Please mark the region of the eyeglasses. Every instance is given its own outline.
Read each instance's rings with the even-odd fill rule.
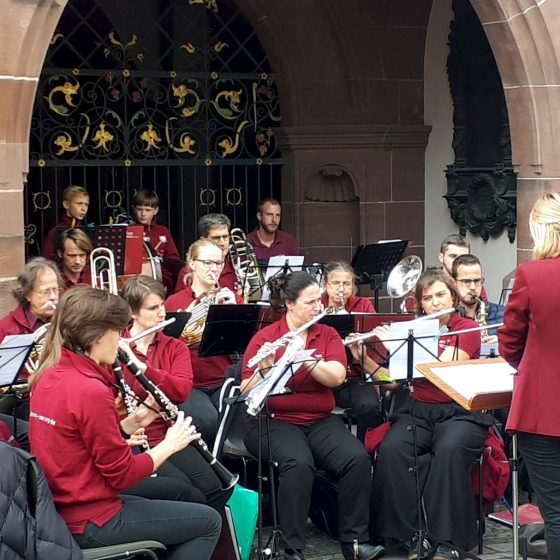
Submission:
[[[195,259],[195,261],[200,262],[207,268],[212,268],[210,267],[215,266],[218,268],[222,268],[224,265],[224,261],[203,260],[199,259]]]
[[[346,281],[329,281],[328,284],[333,287],[342,287],[347,288],[352,286],[352,282]]]
[[[228,235],[230,234],[227,234],[223,235],[214,235],[209,237],[210,240],[215,241],[224,240],[228,240],[230,236]]]
[[[61,293],[62,292],[62,288],[54,288],[39,290],[33,290],[33,292],[38,294],[44,297],[47,297],[51,295],[57,295]]]
[[[486,278],[482,277],[481,278],[465,279],[457,279],[457,281],[461,283],[464,287],[469,287],[472,283],[476,286],[480,286],[480,285],[484,284],[485,279]]]

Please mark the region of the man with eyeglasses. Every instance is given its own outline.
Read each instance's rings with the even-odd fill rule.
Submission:
[[[483,289],[484,279],[480,260],[475,255],[469,254],[464,254],[456,257],[452,264],[451,275],[455,281],[463,314],[468,318],[477,319],[481,311],[481,302],[484,302],[484,310],[487,315],[485,319],[487,324],[498,323],[502,321],[505,307],[488,301],[486,293]],[[495,328],[489,334],[495,334]]]
[[[13,294],[18,303],[17,307],[6,316],[0,320],[0,343],[6,335],[25,334],[31,334],[51,319],[55,311],[63,284],[59,271],[55,263],[41,257],[37,257],[27,262],[22,272],[17,279],[18,286],[13,290]]]
[[[198,221],[197,227],[200,238],[206,238],[216,243],[221,250],[224,261],[224,265],[219,276],[218,281],[219,286],[227,288],[233,291],[236,291],[237,276],[228,255],[230,243],[230,237],[231,221],[225,214],[211,213],[202,216]],[[188,264],[179,271],[175,290],[175,294],[186,287],[186,283],[187,275],[190,271]]]

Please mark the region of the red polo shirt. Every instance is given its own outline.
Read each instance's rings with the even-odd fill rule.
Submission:
[[[209,357],[198,357],[198,348],[191,348],[190,351],[193,375],[193,387],[215,388],[221,385],[227,368],[232,364],[232,360],[228,355]],[[196,296],[190,287],[185,289],[171,296],[166,300],[165,305],[167,311],[185,311],[188,307],[196,298]],[[235,295],[237,303],[242,303],[242,300],[237,294]]]
[[[311,424],[328,417],[335,406],[335,400],[332,390],[315,380],[311,374],[308,366],[301,366],[286,386],[291,389],[294,393],[270,398],[268,404],[270,412],[274,412],[276,420],[300,425]],[[340,363],[346,368],[346,353],[339,335],[332,327],[317,323],[309,328],[306,343],[306,349],[314,349],[314,357],[324,361],[336,361]],[[280,320],[259,331],[250,342],[244,355],[242,375],[244,380],[250,378],[256,368],[248,369],[247,363],[265,342],[273,342],[287,333],[289,329],[284,315]],[[276,362],[284,352],[283,347],[276,352],[275,358]]]
[[[141,361],[148,366],[145,375],[152,382],[175,404],[181,404],[187,400],[191,392],[193,384],[193,376],[190,353],[188,349],[183,342],[158,332],[148,348],[147,356],[141,353],[135,343],[131,344],[131,348]],[[149,443],[152,447],[162,441],[170,424],[166,422],[161,418],[157,418],[146,430]],[[127,368],[123,365],[123,373],[126,381],[140,398],[145,398],[146,392],[137,380]],[[130,337],[128,328],[123,336]]]
[[[43,247],[43,256],[48,259],[54,261],[56,258],[55,245],[57,228],[83,227],[85,225],[83,221],[77,220],[65,214],[62,216],[58,225],[50,230],[44,240]]]
[[[258,260],[268,261],[271,256],[284,255],[291,256],[299,254],[297,243],[294,237],[288,233],[281,230],[276,230],[274,240],[270,248],[262,243],[258,235],[258,227],[247,235],[247,240],[252,246]]]
[[[85,284],[91,287],[91,272],[89,266],[86,266],[82,272],[78,281],[74,283],[70,278],[66,276],[64,272],[60,269],[61,274],[64,284],[64,291],[65,291],[74,287]]]
[[[28,309],[23,308],[20,304],[12,311],[0,320],[0,343],[6,335],[29,334],[34,332],[45,323],[40,318],[36,316]]]
[[[130,487],[153,472],[154,466],[152,458],[146,453],[134,455],[120,433],[119,419],[115,405],[112,385],[115,381],[112,370],[98,365],[88,358],[62,348],[61,358],[55,366],[46,370],[32,390],[30,406],[29,435],[32,452],[38,459],[47,479],[56,506],[72,533],[82,534],[88,521],[100,527],[118,513],[123,505],[117,494]]]

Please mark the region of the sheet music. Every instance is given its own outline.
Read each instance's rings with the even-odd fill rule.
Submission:
[[[29,334],[7,335],[3,340],[0,346],[0,386],[6,386],[13,383],[28,355],[34,343],[35,333]]]
[[[390,342],[390,366],[389,370],[391,379],[398,380],[402,380],[407,379],[408,361],[408,347],[407,338],[411,329],[416,340],[413,342],[413,378],[424,378],[423,374],[416,369],[417,364],[429,363],[437,360],[438,350],[438,343],[439,323],[439,319],[424,319],[420,321],[416,320],[410,321],[395,322],[390,325],[390,335],[392,340]]]
[[[282,394],[284,391],[286,384],[289,380],[297,371],[302,363],[308,360],[312,360],[315,349],[304,349],[297,352],[294,357],[293,362],[287,367],[285,371],[279,379],[275,386],[274,392],[268,395],[271,396]],[[258,392],[261,386],[269,380],[266,374],[265,377],[256,383],[251,390],[252,391]]]
[[[261,296],[262,301],[269,301],[270,291],[267,283],[270,278],[275,275],[280,274],[285,265],[287,264],[288,272],[301,271],[303,268],[304,256],[292,256],[278,255],[270,257],[267,266],[265,276],[265,285],[263,289],[262,298]]]
[[[477,394],[486,393],[493,393],[513,391],[515,369],[505,362],[495,362],[491,363],[464,364],[455,366],[450,365],[445,367],[437,368],[432,368],[433,373],[456,392],[469,400]]]

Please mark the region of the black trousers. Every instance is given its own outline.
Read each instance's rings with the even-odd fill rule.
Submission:
[[[218,403],[221,386],[212,389],[204,388],[193,388],[188,400],[184,403],[179,405],[179,409],[184,411],[186,416],[191,416],[195,425],[210,449],[214,442],[217,433],[219,421],[218,414]]]
[[[479,456],[492,421],[489,416],[479,413],[469,413],[457,404],[412,403],[412,399],[408,398],[402,411],[392,416],[390,428],[380,446],[374,470],[370,519],[372,536],[375,540],[392,538],[408,542],[420,528],[420,523],[433,543],[450,543],[465,550],[472,548],[477,541],[476,504],[471,485],[471,470],[474,462]],[[413,410],[416,425],[419,481],[425,515],[420,519],[418,513],[416,477],[412,468],[414,464],[413,421],[412,414]]]
[[[363,442],[368,428],[375,428],[383,422],[383,418],[379,396],[375,386],[371,383],[365,383],[358,379],[349,379],[341,386],[333,390],[337,405],[344,408],[351,408],[357,420],[357,436],[359,440]]]
[[[329,417],[314,424],[305,426],[270,420],[271,457],[279,464],[278,510],[280,527],[288,541],[294,548],[303,549],[305,545],[305,530],[309,509],[315,469],[324,469],[339,479],[339,537],[342,542],[352,542],[355,538],[360,542],[368,541],[368,499],[371,481],[371,464],[365,448],[348,430],[339,418]],[[250,421],[245,440],[246,447],[254,454],[258,456],[258,421]],[[263,420],[262,427],[263,458],[268,458],[266,425]]]
[[[542,435],[523,432],[518,432],[518,439],[519,450],[527,466],[530,481],[537,495],[539,507],[545,522],[545,537],[547,545],[548,556],[549,560],[560,560],[560,437]]]
[[[164,552],[158,551],[158,558],[169,560],[183,560],[187,559],[206,560],[210,559],[220,533],[221,523],[220,514],[211,508],[202,504],[157,500],[150,500],[133,496],[121,496],[124,503],[119,513],[101,527],[89,522],[83,535],[72,535],[82,549],[143,540],[156,540],[166,545],[168,549]]]

